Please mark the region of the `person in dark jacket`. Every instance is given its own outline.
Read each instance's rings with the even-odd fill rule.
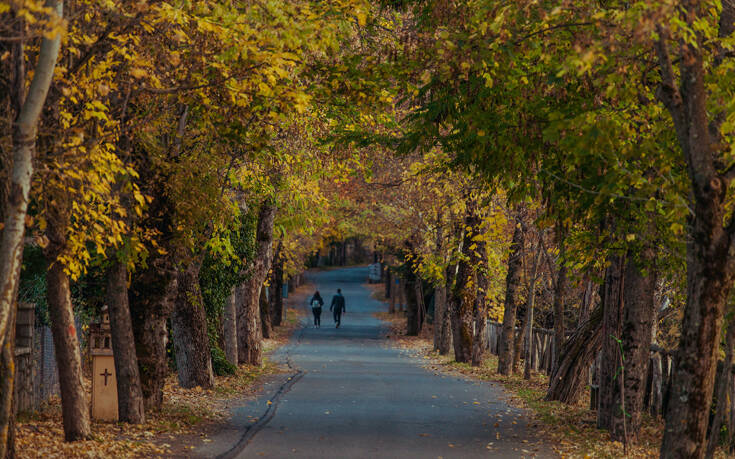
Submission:
[[[312,298],[310,302],[312,309],[314,317],[314,322],[315,328],[320,328],[320,318],[322,311],[322,307],[324,303],[323,299],[320,295],[319,291],[316,291]]]
[[[337,289],[337,294],[333,297],[330,308],[330,311],[333,311],[334,319],[336,324],[336,328],[339,328],[341,320],[342,313],[346,313],[345,303],[345,299],[341,292],[341,289]]]

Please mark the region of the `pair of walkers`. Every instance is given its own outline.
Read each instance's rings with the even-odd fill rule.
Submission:
[[[330,309],[333,313],[334,320],[336,324],[336,328],[339,328],[341,321],[341,314],[346,313],[345,304],[345,299],[341,292],[341,289],[337,289],[337,293],[333,296]],[[312,311],[314,316],[314,324],[316,328],[320,328],[321,320],[322,306],[325,304],[318,290],[316,291],[311,300]]]

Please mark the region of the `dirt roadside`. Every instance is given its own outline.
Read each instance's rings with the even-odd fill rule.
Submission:
[[[406,336],[406,317],[402,312],[389,313],[382,284],[364,284],[372,292],[372,296],[386,304],[385,311],[375,315],[387,324],[385,336],[389,345],[397,348],[423,361],[426,368],[437,374],[447,374],[501,386],[507,394],[506,401],[511,405],[529,410],[533,415],[542,433],[560,456],[567,458],[659,458],[659,447],[663,433],[663,421],[646,416],[636,444],[627,446],[627,455],[623,443],[610,441],[608,432],[596,428],[596,413],[584,403],[573,405],[544,401],[549,377],[542,373],[534,373],[530,380],[523,379],[521,375],[504,376],[497,373],[497,356],[488,355],[482,366],[478,367],[457,363],[449,356],[439,355],[433,348],[433,331],[430,324],[425,327],[420,336]],[[728,457],[718,451],[715,458]],[[590,398],[582,396],[585,403]]]
[[[175,373],[168,376],[164,389],[164,406],[160,412],[149,414],[145,425],[133,425],[94,421],[92,425],[92,439],[85,441],[70,443],[64,442],[61,414],[61,405],[58,397],[52,399],[37,413],[19,416],[16,431],[16,451],[19,458],[159,457],[189,457],[194,449],[210,441],[208,437],[217,433],[231,416],[233,409],[260,394],[269,382],[280,377],[289,370],[270,361],[269,356],[279,348],[289,342],[291,335],[300,328],[302,319],[305,314],[305,300],[312,290],[312,285],[303,284],[290,294],[284,305],[286,316],[281,327],[275,327],[273,337],[264,341],[265,358],[263,367],[241,365],[234,376],[217,376],[214,389],[204,391],[200,388],[186,389],[179,387]],[[87,389],[91,391],[91,386],[87,380]]]

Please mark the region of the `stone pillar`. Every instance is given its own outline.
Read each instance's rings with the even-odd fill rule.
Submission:
[[[97,420],[118,421],[118,404],[117,385],[113,352],[112,349],[109,316],[105,306],[102,315],[102,319],[100,323],[90,325],[90,352],[92,359],[92,417]]]

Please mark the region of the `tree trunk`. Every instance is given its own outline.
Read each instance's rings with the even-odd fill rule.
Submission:
[[[528,293],[528,297],[525,316],[520,328],[520,332],[518,337],[514,343],[513,362],[513,372],[516,373],[519,362],[522,349],[522,340],[525,335],[528,351],[525,360],[524,379],[530,379],[531,365],[530,353],[532,348],[533,326],[533,315],[535,306],[536,288],[536,283],[538,279],[538,267],[540,262],[542,251],[542,246],[540,238],[544,235],[538,234],[539,240],[536,247],[534,260],[531,271]]]
[[[280,326],[282,323],[284,315],[284,305],[282,292],[283,286],[283,270],[282,243],[281,241],[276,252],[277,256],[274,258],[273,279],[273,294],[271,299],[272,307],[272,326]]]
[[[612,439],[626,443],[637,439],[637,434],[640,429],[643,400],[650,361],[651,331],[656,314],[655,297],[656,277],[653,266],[649,266],[653,260],[653,251],[647,248],[642,255],[646,265],[642,267],[630,256],[626,264],[624,282],[624,309],[621,335],[624,363],[623,394],[619,394],[620,384],[612,386],[617,389],[615,399],[617,404],[625,407],[624,413],[620,410],[614,410],[611,434]],[[648,275],[643,276],[642,269],[648,270]]]
[[[256,251],[255,256],[248,270],[247,280],[238,288],[239,292],[237,302],[238,352],[238,362],[259,366],[262,365],[262,327],[260,321],[260,291],[271,264],[274,220],[276,211],[276,206],[272,202],[268,201],[262,204],[259,213],[256,234]]]
[[[470,246],[471,252],[471,262],[475,268],[474,280],[476,291],[476,298],[473,303],[474,321],[474,330],[472,354],[472,366],[479,367],[482,363],[486,348],[487,340],[486,336],[487,318],[487,306],[490,283],[486,270],[487,264],[487,251],[485,241],[481,238],[473,238],[475,247],[473,250]],[[476,231],[480,231],[481,225],[479,217]]]
[[[453,288],[448,295],[447,306],[451,308],[452,341],[455,355],[455,361],[460,362],[467,363],[471,362],[472,340],[472,306],[465,303],[464,307],[461,299],[457,297]]]
[[[654,45],[658,56],[661,85],[657,94],[670,113],[687,167],[691,186],[692,214],[688,228],[687,261],[687,298],[681,325],[681,332],[671,384],[664,435],[660,451],[662,458],[702,458],[706,451],[706,434],[724,310],[731,286],[735,269],[735,224],[727,206],[730,180],[720,170],[722,144],[717,120],[711,119],[708,112],[709,98],[703,54],[716,52],[702,41],[705,34],[696,34],[694,38],[698,42],[684,41],[679,44],[678,68],[679,78],[674,71],[665,29],[660,28],[660,38]],[[680,17],[687,22],[687,27],[694,27],[711,13],[699,2],[690,0],[682,3]],[[732,2],[723,2],[719,34],[722,38],[731,36],[735,25],[732,20],[735,6]]]
[[[62,406],[63,425],[66,441],[87,440],[91,436],[89,406],[87,396],[83,386],[80,346],[76,330],[70,295],[69,279],[60,262],[52,259],[50,268],[47,273],[47,299],[57,365]]]
[[[200,289],[199,274],[201,265],[197,263],[192,263],[178,271],[178,291],[171,320],[174,350],[175,350],[177,372],[180,385],[185,388],[200,386],[205,389],[213,388],[214,382],[210,346],[207,328],[206,314]]]
[[[420,327],[419,296],[417,293],[418,286],[416,285],[420,280],[411,270],[409,266],[405,279],[406,310],[407,328],[406,334],[409,336],[417,336],[420,331]]]
[[[617,394],[619,394],[619,372],[621,364],[620,343],[616,340],[621,339],[621,334],[624,299],[624,285],[625,255],[609,255],[610,264],[606,271],[602,295],[603,320],[602,331],[602,352],[600,372],[599,397],[599,403],[597,417],[597,427],[611,431],[613,427],[613,421],[621,408]]]
[[[2,349],[8,331],[11,309],[15,304],[22,261],[23,243],[25,232],[25,221],[30,191],[38,121],[52,80],[61,42],[61,32],[51,37],[44,37],[41,43],[37,65],[34,70],[34,76],[15,123],[12,140],[13,148],[12,170],[9,177],[9,191],[7,202],[1,204],[5,206],[2,234],[0,241],[0,349]],[[63,1],[51,0],[46,5],[59,16],[62,16]]]
[[[391,289],[392,275],[389,267],[387,265],[385,268],[385,275],[384,280],[385,284],[385,293],[384,295],[386,299],[391,299]]]
[[[729,408],[729,404],[728,395],[731,391],[733,362],[733,347],[735,344],[735,322],[731,319],[727,327],[725,350],[725,356],[722,369],[722,376],[716,389],[716,410],[710,425],[706,457],[713,457],[720,439],[720,433],[722,425],[727,422],[726,418]],[[731,430],[734,426],[729,426],[727,431]]]
[[[224,307],[223,314],[223,345],[226,358],[232,365],[237,365],[238,361],[237,340],[236,306],[236,301],[235,288],[233,287]]]
[[[588,280],[585,284],[585,289],[582,298],[580,307],[579,318],[579,322],[586,320],[589,316],[592,306],[595,292],[594,287],[594,281]]]
[[[451,345],[451,323],[447,309],[447,285],[443,283],[435,289],[434,312],[434,350],[438,351],[441,355],[446,355],[450,351]]]
[[[601,304],[591,312],[588,319],[580,323],[570,337],[561,348],[560,353],[559,364],[550,377],[549,384],[545,400],[550,401],[556,400],[569,404],[577,403],[587,383],[585,376],[590,365],[595,359],[601,347],[602,341],[602,327],[603,309]]]
[[[19,271],[9,273],[16,278],[13,282],[15,291],[11,293],[11,300],[4,337],[0,337],[0,373],[0,394],[11,394],[11,396],[0,397],[0,458],[16,458],[15,439],[15,388],[17,371],[15,367],[15,340],[17,309],[17,292],[19,281]],[[9,76],[7,83],[0,91],[9,95],[7,109],[8,117],[17,118],[23,107],[25,95],[25,49],[23,41],[15,43],[0,43],[0,54],[9,53],[11,57],[0,65],[0,71]],[[15,151],[0,150],[0,222],[5,223],[10,209],[9,201],[10,191],[14,185],[10,178],[13,172],[13,158]],[[22,33],[25,23],[15,19],[15,13],[8,12],[0,15],[0,21],[13,21],[17,25],[10,30]],[[4,311],[2,301],[0,299],[0,311]],[[2,230],[0,228],[0,243],[2,243]],[[3,276],[1,281],[3,286],[5,281]],[[0,325],[0,334],[4,328]]]
[[[424,294],[423,293],[423,281],[421,277],[417,275],[415,278],[414,284],[416,300],[416,309],[417,315],[416,319],[418,326],[418,334],[421,334],[421,330],[422,331],[427,319],[427,308]]]
[[[499,345],[498,360],[498,372],[503,375],[510,375],[512,370],[513,356],[514,332],[516,319],[517,305],[517,296],[521,281],[520,276],[522,268],[523,249],[524,241],[524,231],[522,227],[522,222],[519,215],[516,219],[516,223],[511,244],[506,279],[506,285],[505,304],[501,337]]]
[[[560,223],[557,227],[557,234],[559,250],[559,268],[555,288],[553,305],[554,319],[554,346],[557,351],[557,358],[553,363],[554,369],[558,363],[558,350],[562,348],[565,338],[565,329],[564,316],[565,304],[564,304],[568,283],[566,262],[565,257],[565,231]]]
[[[724,308],[729,289],[729,278],[726,274],[726,255],[728,249],[717,241],[710,244],[702,241],[694,241],[689,248],[687,301],[681,326],[681,334],[670,388],[671,392],[666,412],[666,426],[663,443],[672,450],[661,448],[662,457],[668,458],[681,457],[703,457],[706,449],[706,433],[713,390],[713,380],[716,367],[719,339]],[[703,225],[695,223],[696,229],[694,235],[698,239],[703,237]],[[708,235],[710,240],[717,239],[714,235]]]
[[[474,303],[474,323],[475,323],[473,340],[472,361],[471,365],[478,368],[482,363],[486,348],[487,339],[486,338],[487,314],[487,294],[489,287],[489,280],[485,272],[481,272],[477,274],[477,286],[478,288],[476,301]],[[485,243],[481,241],[477,241],[477,252],[481,254],[485,254]]]
[[[260,316],[262,328],[262,337],[266,339],[271,338],[272,334],[272,325],[269,311],[270,307],[266,292],[267,290],[263,285],[260,290],[260,297],[259,301],[260,311]]]
[[[169,257],[161,257],[149,261],[149,267],[134,277],[133,286],[130,291],[130,307],[141,381],[141,385],[146,410],[160,410],[163,402],[163,388],[169,369],[167,360],[166,345],[168,338],[167,320],[173,311],[178,289],[177,272],[171,267]]]
[[[465,230],[462,239],[461,251],[464,256],[458,263],[454,284],[451,297],[453,338],[456,362],[468,363],[472,362],[473,339],[474,335],[473,326],[475,303],[477,296],[477,270],[480,264],[477,255],[477,251],[472,248],[474,233],[479,226],[480,220],[475,211],[473,203],[468,206],[467,214],[464,219],[464,226]]]
[[[112,343],[117,383],[119,421],[135,424],[145,423],[144,403],[140,379],[139,369],[129,305],[127,282],[128,272],[125,263],[115,260],[108,271],[107,288],[107,302],[109,310]]]
[[[15,458],[15,431],[15,408],[14,403],[16,370],[15,365],[15,324],[17,309],[15,305],[10,310],[8,333],[0,350],[0,394],[4,394],[0,399],[0,458]]]

